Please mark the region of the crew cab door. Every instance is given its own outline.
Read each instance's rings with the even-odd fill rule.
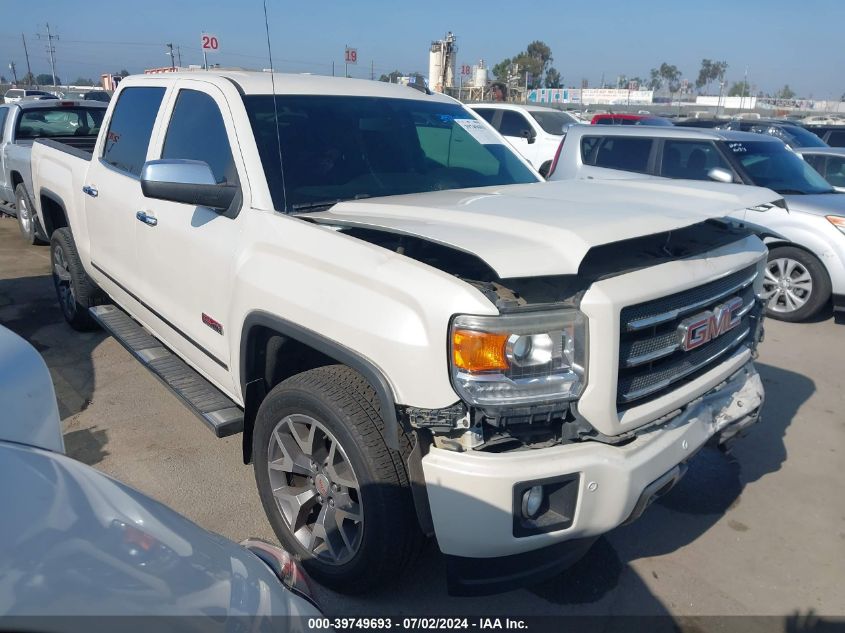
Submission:
[[[135,214],[142,206],[140,175],[149,151],[157,117],[165,102],[166,89],[164,85],[146,85],[122,88],[107,124],[106,134],[101,134],[83,184],[85,211],[90,242],[91,261],[98,281],[121,304],[131,303],[139,288],[143,274],[143,264],[136,260],[134,246]]]
[[[231,392],[233,387],[229,366],[229,347],[227,341],[232,333],[239,335],[235,325],[228,320],[231,291],[232,271],[240,237],[239,207],[230,214],[195,205],[142,197],[137,208],[138,217],[133,218],[135,235],[135,253],[143,273],[140,278],[138,294],[153,312],[150,326],[167,341],[170,346],[220,387]],[[218,183],[239,184],[243,195],[247,180],[233,124],[233,118],[223,93],[211,83],[192,79],[179,81],[162,120],[161,134],[152,158],[198,160],[208,164]]]

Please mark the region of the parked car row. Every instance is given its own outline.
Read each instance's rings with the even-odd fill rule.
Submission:
[[[765,188],[718,182],[627,178],[547,182],[537,172],[551,157],[525,158],[513,149],[518,139],[526,152],[542,144],[551,153],[588,129],[595,134],[676,128],[582,126],[553,110],[479,106],[475,113],[449,97],[376,81],[216,70],[130,77],[121,82],[89,149],[39,137],[31,152],[33,208],[50,245],[55,290],[64,318],[74,330],[102,327],[181,399],[217,437],[241,434],[244,462],[252,463],[260,499],[277,538],[317,581],[343,592],[361,592],[398,581],[426,535],[437,537],[452,593],[490,593],[547,577],[581,557],[601,534],[635,518],[680,479],[690,458],[708,441],[726,448],[758,419],[765,395],[753,360],[763,333],[768,250],[747,218],[780,212],[782,195]],[[646,172],[659,162],[654,142],[647,152]],[[621,147],[607,150],[624,162]],[[687,152],[685,169],[697,167]]]
[[[653,177],[699,181],[711,180],[766,187],[782,195],[783,203],[764,212],[740,211],[741,219],[760,228],[769,247],[769,257],[764,290],[769,315],[786,321],[801,321],[816,315],[832,298],[835,310],[845,310],[845,198],[812,165],[817,165],[834,179],[841,178],[843,157],[830,148],[799,149],[806,154],[807,160],[788,148],[777,136],[729,130],[710,130],[676,127],[619,127],[598,129],[586,126],[570,128],[549,176],[550,180],[640,178]]]

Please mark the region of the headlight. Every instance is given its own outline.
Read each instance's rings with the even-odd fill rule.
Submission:
[[[450,360],[452,383],[459,394],[467,403],[483,406],[531,404],[577,398],[583,390],[586,376],[586,317],[578,310],[568,309],[552,312],[540,312],[491,316],[459,315],[453,319],[450,335]]]
[[[826,219],[842,232],[845,233],[845,217],[839,216],[829,215],[831,216],[826,216]]]

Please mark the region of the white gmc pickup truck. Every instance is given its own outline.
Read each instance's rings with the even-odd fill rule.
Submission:
[[[92,155],[48,139],[33,146],[35,210],[50,237],[55,286],[66,320],[77,330],[100,324],[180,397],[219,437],[242,432],[245,463],[252,461],[261,502],[278,537],[323,584],[351,593],[394,581],[426,535],[436,535],[454,594],[489,592],[552,574],[582,554],[597,536],[635,517],[682,475],[687,461],[709,440],[724,444],[758,419],[764,391],[752,361],[762,333],[761,285],[767,250],[755,235],[720,218],[776,199],[771,191],[749,187],[648,181],[547,183],[486,123],[451,98],[378,82],[248,72],[193,72],[127,78],[111,102]]]

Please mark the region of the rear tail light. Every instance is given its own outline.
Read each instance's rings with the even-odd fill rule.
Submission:
[[[315,607],[319,608],[314,599],[308,577],[297,560],[290,554],[280,547],[258,539],[251,538],[243,541],[241,545],[259,558],[269,567],[284,586],[289,590],[312,603]]]

